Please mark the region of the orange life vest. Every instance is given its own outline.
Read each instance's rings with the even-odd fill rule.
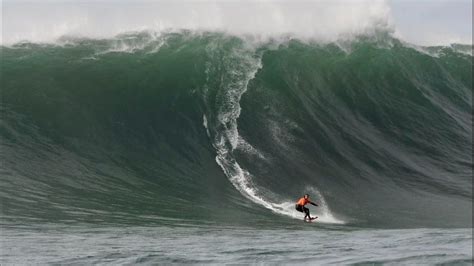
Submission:
[[[305,199],[304,197],[302,198],[300,198],[297,202],[297,204],[303,206],[309,203],[310,202],[309,198]]]

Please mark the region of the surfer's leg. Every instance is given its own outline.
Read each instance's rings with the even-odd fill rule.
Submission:
[[[303,207],[303,208],[305,215],[306,213],[305,218],[308,217],[308,219],[312,218],[310,216],[309,209],[305,207]]]

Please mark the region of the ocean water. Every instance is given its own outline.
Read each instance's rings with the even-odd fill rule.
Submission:
[[[167,33],[139,32],[123,34],[110,39],[63,38],[54,44],[23,42],[1,48],[2,99],[0,129],[1,264],[135,264],[189,263],[208,264],[237,263],[328,264],[472,264],[472,45],[420,47],[405,43],[384,32],[343,41],[324,43],[292,39],[264,41],[217,32],[180,31]],[[302,222],[303,215],[294,210],[294,202],[306,192],[320,205],[309,209],[319,218],[313,223]]]
[[[253,227],[197,226],[186,227],[166,226],[141,227],[127,226],[116,227],[104,226],[95,227],[87,226],[71,226],[45,225],[38,228],[9,227],[2,234],[3,264],[166,264],[170,263],[217,264],[233,263],[242,264],[303,264],[307,265],[350,264],[375,265],[379,264],[396,265],[404,264],[429,265],[472,265],[472,229],[370,229],[335,227],[330,228],[315,226],[308,227],[294,226],[290,228],[257,228]]]

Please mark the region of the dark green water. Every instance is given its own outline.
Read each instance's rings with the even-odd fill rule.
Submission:
[[[1,92],[2,96],[0,190],[1,212],[3,224],[126,224],[139,226],[180,224],[250,226],[294,226],[303,216],[293,210],[293,204],[302,193],[309,192],[322,207],[312,209],[320,218],[319,227],[334,224],[371,228],[472,227],[472,54],[472,46],[415,48],[389,36],[365,37],[346,42],[324,44],[303,42],[296,40],[262,43],[218,33],[200,33],[183,32],[156,36],[145,33],[128,34],[105,40],[69,39],[58,45],[22,43],[1,49]]]

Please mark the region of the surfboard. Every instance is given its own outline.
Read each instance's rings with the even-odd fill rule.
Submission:
[[[319,217],[315,216],[317,217],[313,217],[308,220],[305,219],[304,221],[307,222],[311,222],[317,219]]]

